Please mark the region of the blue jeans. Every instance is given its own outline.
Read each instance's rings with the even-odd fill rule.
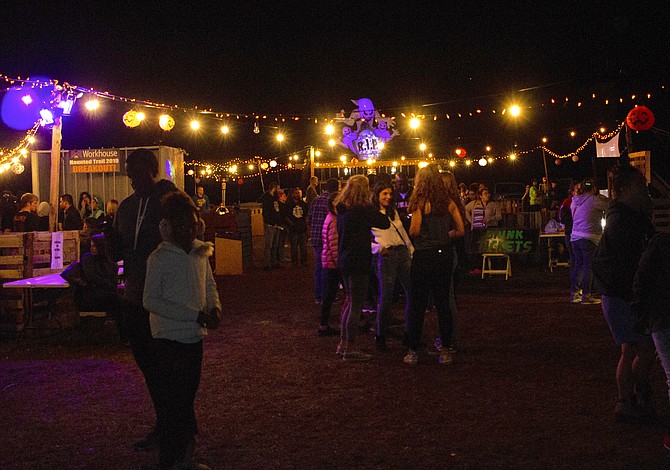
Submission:
[[[449,293],[453,269],[453,247],[443,247],[445,248],[420,250],[415,251],[411,266],[410,277],[410,306],[406,322],[404,345],[411,349],[416,350],[420,345],[425,314],[431,295],[437,311],[441,343],[443,347],[450,347],[453,333],[452,315],[449,303]]]
[[[393,301],[396,279],[399,280],[405,292],[406,299],[405,312],[406,319],[409,306],[410,274],[411,262],[408,249],[403,245],[396,249],[391,249],[384,255],[377,255],[376,263],[376,267],[379,290],[377,307],[376,330],[376,335],[382,337],[387,336],[388,332],[389,317],[390,311]]]
[[[314,295],[315,301],[320,302],[323,300],[323,295],[322,293],[325,288],[322,282],[322,263],[321,258],[323,247],[323,245],[313,246],[314,254]]]
[[[277,259],[278,254],[279,236],[279,230],[268,224],[264,224],[264,244],[263,267],[268,268],[275,266],[281,261]]]
[[[593,241],[586,239],[579,239],[572,242],[572,247],[574,254],[574,267],[571,263],[570,278],[571,292],[576,293],[581,289],[583,296],[587,296],[591,294],[591,290],[593,279],[592,262],[596,249],[596,245]]]
[[[347,297],[345,307],[343,311],[341,325],[341,339],[350,343],[354,342],[357,336],[362,309],[368,289],[370,275],[369,272],[354,272],[343,275],[344,284]]]
[[[291,260],[293,265],[297,265],[299,261],[303,265],[307,265],[307,232],[298,232],[290,231],[289,237],[290,241],[291,253]]]

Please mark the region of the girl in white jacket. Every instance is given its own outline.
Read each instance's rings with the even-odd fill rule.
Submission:
[[[174,465],[185,468],[190,465],[195,449],[195,439],[197,428],[194,406],[195,397],[200,381],[203,351],[202,338],[208,328],[216,328],[220,320],[221,307],[209,260],[213,252],[212,244],[195,239],[199,222],[197,209],[189,196],[181,192],[166,194],[162,202],[164,216],[160,224],[161,235],[164,241],[158,246],[148,259],[143,301],[144,308],[149,311],[152,337],[156,338],[159,376],[157,412],[162,425],[159,434],[159,459],[161,468],[170,468]]]

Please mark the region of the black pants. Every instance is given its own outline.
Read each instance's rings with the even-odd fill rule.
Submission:
[[[159,377],[158,394],[160,405],[157,409],[164,415],[159,417],[162,424],[160,431],[159,459],[161,468],[169,468],[188,453],[189,445],[193,449],[195,435],[197,434],[197,425],[194,406],[195,397],[200,383],[203,352],[202,340],[195,343],[185,343],[164,339],[157,339],[158,373]]]
[[[410,287],[408,317],[406,321],[406,336],[403,342],[408,348],[416,350],[421,342],[425,313],[428,307],[431,296],[436,307],[441,341],[444,346],[450,346],[453,332],[452,313],[449,306],[449,292],[453,267],[453,247],[444,247],[437,249],[418,250],[414,252],[410,273]]]
[[[329,326],[329,320],[333,303],[336,297],[339,287],[342,278],[338,269],[336,268],[322,268],[321,273],[321,293],[322,297],[320,319],[320,326]]]
[[[159,372],[158,368],[157,345],[156,341],[151,334],[149,319],[149,312],[140,305],[125,301],[123,312],[123,319],[124,325],[135,361],[143,375],[156,413],[156,429],[159,433],[162,426],[161,417],[164,413],[159,412],[160,402],[158,398]]]

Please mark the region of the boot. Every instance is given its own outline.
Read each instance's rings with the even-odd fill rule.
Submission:
[[[630,422],[639,421],[642,416],[640,412],[637,408],[630,396],[629,398],[619,399],[616,404],[614,413],[616,422]]]

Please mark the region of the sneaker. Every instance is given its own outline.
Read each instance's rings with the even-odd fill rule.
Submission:
[[[169,469],[180,470],[211,470],[211,467],[201,463],[197,463],[187,460],[179,460]]]
[[[586,295],[582,297],[581,302],[582,305],[592,305],[601,304],[601,300],[590,295]]]
[[[418,363],[418,356],[417,352],[413,350],[409,350],[406,356],[404,357],[403,362],[407,364],[414,365]]]
[[[453,356],[451,352],[448,348],[441,348],[439,358],[438,360],[440,364],[451,364],[453,361]]]
[[[372,355],[368,354],[355,350],[351,351],[346,351],[343,355],[343,360],[350,362],[361,362],[368,361],[372,359]]]
[[[582,299],[582,295],[578,293],[573,293],[575,294],[571,294],[570,297],[569,302],[572,304],[577,304],[581,303]]]
[[[343,356],[346,354],[346,348],[343,344],[339,344],[336,349],[336,355]]]
[[[158,432],[154,429],[146,436],[133,444],[133,449],[137,451],[146,451],[158,448],[159,444],[159,436]]]
[[[666,448],[664,449],[670,450],[670,435],[665,435],[663,438],[663,446]]]
[[[331,336],[335,336],[340,334],[340,330],[334,329],[330,327],[326,327],[325,329],[319,328],[317,332],[317,335],[321,337]]]

